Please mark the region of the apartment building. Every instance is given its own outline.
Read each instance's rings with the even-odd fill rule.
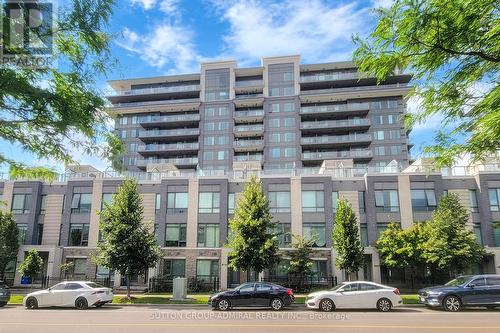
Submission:
[[[379,85],[374,78],[360,76],[352,62],[341,62],[306,65],[300,65],[300,56],[263,58],[261,67],[238,68],[235,61],[202,63],[200,73],[194,74],[109,81],[110,86],[115,90],[109,99],[112,104],[110,112],[116,119],[116,130],[129,151],[124,157],[124,163],[129,171],[186,169],[216,175],[244,168],[255,170],[277,170],[307,167],[319,168],[325,160],[352,161],[352,166],[362,175],[367,168],[383,169],[388,165],[402,168],[409,165],[408,134],[402,127],[402,118],[405,112],[404,98],[410,89],[408,85],[411,76],[398,72]]]

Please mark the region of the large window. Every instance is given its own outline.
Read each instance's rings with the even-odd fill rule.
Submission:
[[[218,277],[219,265],[218,260],[204,259],[198,259],[197,262],[196,273],[197,279],[201,280],[206,279],[212,279],[210,278]]]
[[[69,263],[67,270],[65,270],[65,277],[68,279],[77,279],[84,280],[86,279],[87,259],[85,258],[68,258],[66,262],[68,265]]]
[[[333,191],[332,194],[332,204],[333,212],[335,213],[337,210],[338,205],[339,193],[337,191]]]
[[[491,188],[493,189],[489,189],[489,194],[490,210],[493,211],[500,211],[500,188]]]
[[[37,231],[36,243],[37,245],[41,245],[42,244],[43,232],[43,224],[39,223],[37,226],[36,233]]]
[[[365,195],[365,191],[358,191],[358,199],[359,209],[360,213],[364,213],[366,212]]]
[[[88,246],[89,228],[89,224],[70,224],[69,245],[70,246]]]
[[[216,248],[220,246],[219,235],[219,224],[198,224],[198,247],[203,247]]]
[[[285,248],[289,248],[291,245],[292,240],[291,231],[291,224],[289,223],[277,223],[277,230],[279,243],[279,247]]]
[[[102,194],[101,205],[101,210],[102,210],[107,206],[105,205],[110,205],[112,203],[113,193],[104,193]]]
[[[176,214],[181,213],[185,213],[187,212],[188,204],[188,193],[186,192],[173,192],[167,194],[167,213],[173,214],[174,213]]]
[[[44,214],[46,213],[47,203],[47,195],[41,195],[40,213],[40,214]]]
[[[492,232],[493,232],[493,236],[494,246],[496,247],[500,247],[500,228],[494,226]]]
[[[470,208],[471,212],[477,212],[479,211],[478,204],[477,195],[477,191],[475,190],[469,190],[469,194]]]
[[[290,265],[290,261],[285,259],[280,259],[280,261],[276,263],[271,267],[269,271],[269,275],[270,277],[279,278],[286,278],[288,275],[288,269]]]
[[[379,190],[375,192],[375,203],[377,212],[399,212],[399,203],[398,194],[397,190]]]
[[[270,205],[270,212],[273,213],[289,213],[291,208],[290,201],[290,192],[288,191],[279,191],[277,192],[268,192],[268,197]]]
[[[313,264],[311,268],[311,269],[313,276],[318,277],[326,277],[328,276],[327,269],[327,261],[325,260],[313,260]]]
[[[173,278],[180,277],[185,277],[185,259],[163,259],[162,275],[165,277]]]
[[[74,193],[73,195],[71,207],[71,212],[74,213],[89,213],[91,209],[92,197],[93,196],[89,193]]]
[[[303,212],[324,212],[324,192],[322,191],[302,191],[302,208]]]
[[[166,224],[165,235],[165,247],[186,247],[186,224]]]
[[[483,245],[483,241],[482,237],[481,228],[480,224],[475,224],[473,227],[474,235],[475,233],[477,243],[482,246]]]
[[[25,245],[27,240],[27,232],[28,228],[27,224],[17,224],[18,234],[18,241],[19,245]]]
[[[431,211],[435,209],[437,205],[436,200],[435,194],[434,190],[430,189],[422,190],[424,189],[418,189],[416,190],[411,190],[412,207],[414,211]]]
[[[367,247],[368,245],[368,235],[367,224],[360,224],[360,236],[361,244],[363,247]]]
[[[13,214],[30,214],[31,194],[14,194],[13,196],[12,211]]]
[[[235,193],[228,193],[228,213],[230,214],[234,214],[235,206]]]
[[[220,193],[218,192],[201,192],[203,193],[199,193],[199,213],[219,213],[220,211]]]
[[[313,247],[325,247],[326,245],[325,228],[325,224],[303,224],[303,236],[307,239],[314,239],[315,243],[314,241]]]

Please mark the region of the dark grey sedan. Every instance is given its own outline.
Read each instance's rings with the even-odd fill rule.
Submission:
[[[6,305],[10,299],[10,291],[7,285],[0,281],[0,307],[2,307]]]

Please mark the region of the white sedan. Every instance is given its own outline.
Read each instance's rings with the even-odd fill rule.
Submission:
[[[355,281],[353,282],[344,282],[329,290],[316,292],[312,293],[308,295],[305,303],[307,308],[316,309],[323,311],[332,311],[338,308],[350,308],[377,309],[384,312],[390,311],[394,307],[401,305],[403,304],[399,289],[367,281]]]
[[[35,309],[39,307],[50,307],[54,306],[63,307],[75,307],[78,309],[86,309],[90,306],[100,307],[106,303],[112,302],[113,294],[111,289],[102,286],[96,283],[87,281],[66,281],[57,284],[47,289],[29,293],[23,300],[23,305],[28,309]]]

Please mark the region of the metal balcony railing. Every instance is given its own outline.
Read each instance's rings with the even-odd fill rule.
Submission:
[[[345,127],[366,126],[370,126],[370,119],[349,119],[347,120],[334,120],[312,121],[306,121],[302,122],[300,128],[303,129],[319,129],[324,128]]]

